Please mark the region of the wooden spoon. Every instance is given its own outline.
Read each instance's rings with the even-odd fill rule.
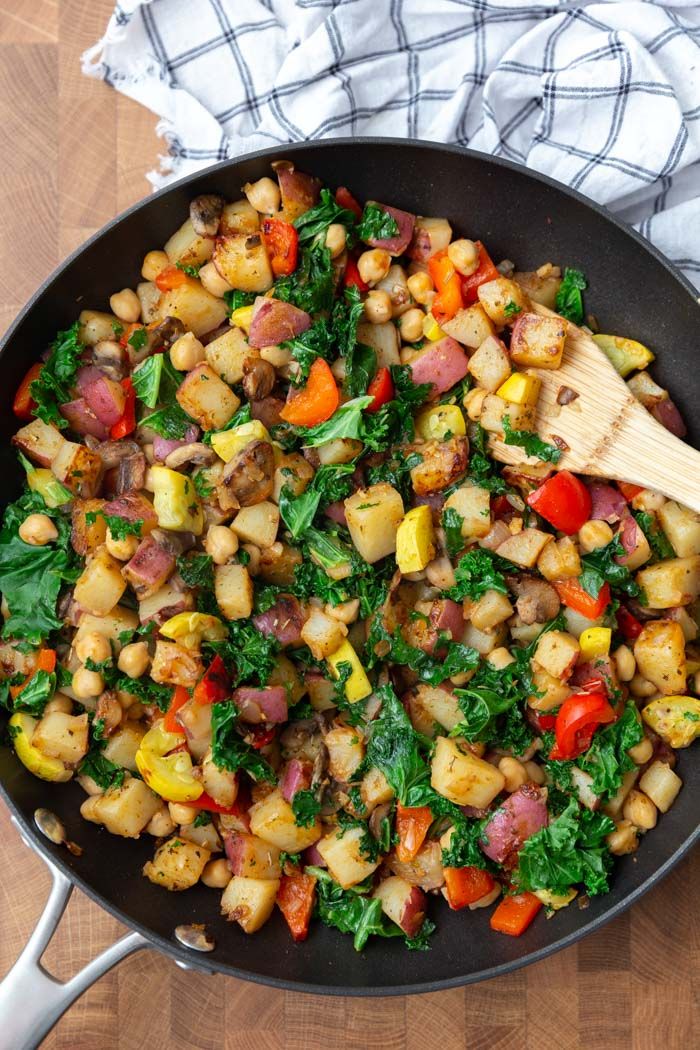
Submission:
[[[570,323],[561,366],[557,369],[527,369],[541,379],[542,385],[537,408],[536,431],[542,439],[555,445],[562,438],[566,448],[556,467],[591,476],[620,480],[658,491],[700,513],[700,453],[664,429],[632,394],[605,354],[584,331]],[[495,458],[506,464],[534,463],[519,446],[507,445],[499,439],[491,438],[490,447]],[[579,395],[568,405],[558,405],[557,396],[564,385]],[[533,303],[532,311],[544,316],[555,316],[548,308]]]

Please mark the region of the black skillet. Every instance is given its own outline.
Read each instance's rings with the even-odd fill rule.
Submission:
[[[136,285],[144,252],[161,246],[187,215],[190,198],[206,191],[237,200],[242,184],[268,173],[271,159],[290,156],[298,168],[315,174],[332,187],[346,183],[360,199],[374,198],[414,212],[448,217],[458,233],[483,239],[495,259],[510,258],[525,270],[549,261],[582,269],[591,283],[586,301],[604,331],[631,336],[654,348],[659,358],[653,374],[671,391],[689,426],[689,440],[698,448],[696,350],[700,311],[692,286],[650,245],[602,208],[550,180],[502,160],[447,146],[382,139],[355,139],[293,145],[260,152],[189,177],[135,205],[70,257],[33,297],[4,339],[0,362],[3,401],[0,469],[7,480],[4,501],[16,498],[21,476],[9,442],[16,425],[10,409],[11,396],[31,361],[35,361],[57,330],[70,325],[82,307],[105,308],[114,288]],[[218,893],[201,886],[180,894],[165,893],[140,876],[140,868],[154,850],[151,837],[125,842],[82,820],[78,812],[83,793],[77,784],[50,786],[29,775],[7,746],[0,748],[0,778],[3,794],[27,837],[88,895],[160,950],[184,962],[279,987],[326,994],[379,995],[424,992],[461,985],[508,972],[570,944],[620,913],[669,871],[698,838],[697,799],[700,795],[700,764],[695,753],[682,753],[679,766],[685,785],[673,808],[644,840],[638,852],[618,864],[610,893],[581,910],[574,904],[547,922],[542,917],[518,940],[490,932],[487,911],[451,913],[436,899],[433,909],[438,928],[429,952],[407,952],[400,941],[375,939],[360,956],[354,952],[351,939],[315,923],[306,944],[294,945],[278,913],[252,938],[218,916]],[[32,815],[40,806],[49,806],[63,821],[70,837],[84,848],[80,858],[49,843],[35,831]],[[205,958],[183,947],[173,938],[176,925],[205,922],[217,945]]]

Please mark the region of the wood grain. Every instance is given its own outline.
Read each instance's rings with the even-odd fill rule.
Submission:
[[[376,1047],[398,1050],[650,1050],[700,1046],[700,920],[694,898],[700,881],[700,853],[696,853],[630,912],[587,941],[524,971],[474,987],[417,997],[360,1001],[285,993],[224,978],[185,973],[155,951],[132,956],[88,991],[45,1041],[45,1050],[363,1050]],[[102,85],[81,77],[78,61],[81,51],[99,37],[110,13],[112,0],[0,0],[0,120],[13,160],[0,166],[0,327],[5,328],[28,296],[65,254],[124,207],[150,191],[143,173],[154,165],[162,145],[155,139],[154,116]],[[3,808],[0,814],[0,974],[12,964],[32,929],[48,891],[49,880],[42,862],[23,846]],[[44,961],[63,979],[122,933],[119,923],[77,892]]]

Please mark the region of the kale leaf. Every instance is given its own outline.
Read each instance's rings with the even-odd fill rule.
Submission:
[[[519,865],[514,877],[520,888],[531,891],[545,889],[556,894],[566,894],[572,886],[583,884],[589,894],[596,895],[608,891],[608,875],[613,861],[605,843],[605,837],[615,829],[614,823],[608,816],[580,807],[575,798],[571,798],[566,808],[557,819],[528,838],[519,854]]]
[[[212,759],[218,768],[232,772],[243,770],[257,781],[277,782],[276,776],[270,765],[258,751],[244,741],[238,731],[239,710],[233,701],[222,701],[212,705]]]
[[[625,554],[619,535],[606,545],[582,556],[581,561],[583,570],[579,581],[584,590],[593,598],[597,598],[603,585],[607,582],[615,589],[623,592],[632,598],[640,595],[640,589],[629,569],[624,565],[619,564],[615,559]]]
[[[60,414],[58,406],[71,400],[71,389],[80,363],[80,359],[85,347],[79,340],[79,322],[77,321],[68,329],[58,333],[51,346],[49,356],[44,364],[38,377],[30,384],[30,395],[37,405],[33,413],[41,420],[62,429],[68,426],[67,420]]]
[[[562,316],[576,324],[581,324],[584,319],[584,312],[582,291],[586,289],[588,284],[586,277],[581,271],[567,267],[556,297],[556,311]]]
[[[558,463],[562,455],[562,451],[555,446],[544,441],[534,432],[522,430],[512,430],[509,416],[505,415],[502,420],[505,444],[522,447],[528,456],[534,456],[542,461]]]

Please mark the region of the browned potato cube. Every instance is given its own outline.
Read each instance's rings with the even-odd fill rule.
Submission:
[[[96,616],[107,616],[119,602],[127,586],[121,572],[121,563],[111,556],[105,548],[100,548],[87,563],[74,588],[74,598],[80,608]]]
[[[450,320],[445,322],[441,325],[443,331],[465,346],[476,349],[490,336],[495,334],[494,326],[480,302],[474,304],[458,311],[456,315]]]
[[[24,454],[41,467],[49,467],[67,441],[57,428],[47,424],[40,419],[36,419],[16,432],[12,438],[12,443],[20,449]]]
[[[213,258],[214,264],[221,275],[231,286],[246,292],[256,292],[263,293],[273,285],[273,276],[266,250],[259,233],[238,233],[228,234],[217,238]]]
[[[480,285],[477,290],[479,300],[490,319],[496,326],[501,327],[516,320],[522,312],[528,309],[529,302],[521,287],[514,281],[504,277],[500,277]]]
[[[574,541],[569,537],[562,537],[545,545],[537,561],[537,567],[546,580],[560,580],[580,576],[582,569],[578,549]]]
[[[198,652],[187,649],[175,642],[157,639],[151,669],[151,676],[154,681],[163,684],[184,686],[188,688],[193,688],[204,673],[202,657]]]
[[[102,461],[99,455],[81,444],[65,441],[51,464],[51,469],[54,476],[76,496],[84,498],[91,498],[97,493],[102,473]]]
[[[483,428],[491,433],[501,434],[503,430],[503,417],[508,416],[511,430],[534,430],[536,410],[535,406],[529,405],[520,405],[507,401],[496,394],[489,393],[484,399],[479,422]]]
[[[215,594],[218,605],[225,617],[229,620],[245,619],[251,615],[253,608],[253,584],[246,566],[234,563],[215,567]]]
[[[75,551],[82,556],[92,553],[105,542],[107,530],[106,521],[102,515],[97,515],[93,523],[88,525],[85,518],[88,512],[94,514],[103,508],[105,501],[101,499],[90,499],[88,500],[74,500],[71,510],[71,543]]]
[[[194,368],[185,378],[176,392],[176,398],[183,410],[200,424],[204,430],[213,430],[222,429],[230,420],[240,405],[240,400],[229,387],[208,364],[203,363]]]
[[[489,336],[479,347],[469,359],[469,371],[476,381],[477,385],[494,394],[511,374],[510,358],[504,344],[495,336]]]
[[[214,330],[225,321],[227,315],[226,306],[223,300],[207,291],[198,280],[188,278],[186,282],[170,290],[162,295],[159,306],[159,316],[164,319],[169,316],[179,318],[187,329],[191,331],[198,338],[206,333]]]
[[[508,538],[496,549],[498,555],[524,568],[532,568],[537,561],[545,545],[552,540],[551,534],[532,528],[526,528],[521,532]]]
[[[524,313],[518,317],[512,331],[510,349],[512,359],[517,365],[553,369],[560,367],[564,350],[568,323],[560,317],[542,317],[533,313]]]
[[[207,362],[219,376],[229,384],[240,383],[243,377],[243,362],[248,358],[259,358],[259,351],[248,346],[246,338],[242,330],[234,326],[217,338],[208,343],[205,349]]]
[[[468,465],[469,445],[467,438],[462,436],[455,436],[443,441],[431,440],[419,446],[418,451],[422,458],[422,462],[412,468],[410,472],[413,489],[420,496],[445,489],[465,473]]]

